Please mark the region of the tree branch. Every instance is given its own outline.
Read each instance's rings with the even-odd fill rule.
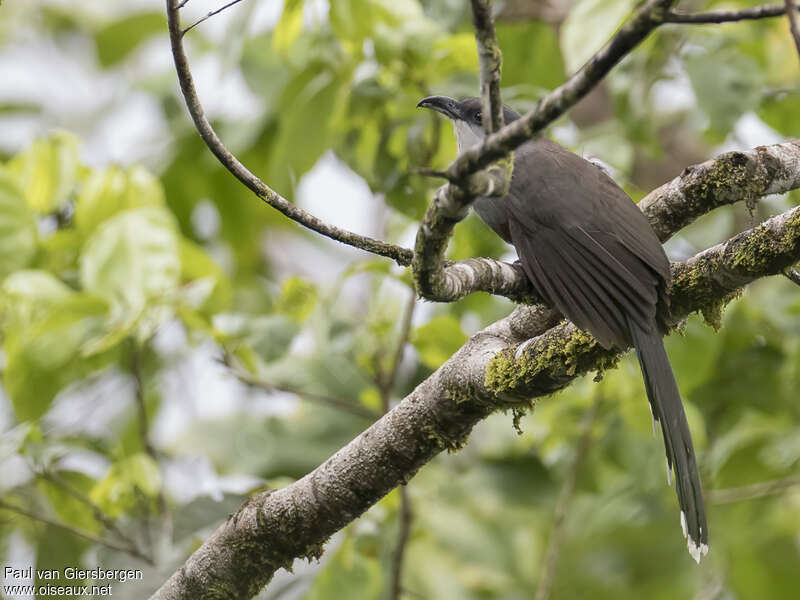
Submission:
[[[32,511],[0,499],[0,510],[6,510],[45,524],[61,529],[71,534],[116,551],[122,552],[138,558],[151,565],[155,564],[152,559],[135,548],[118,544],[112,541],[106,540],[91,533],[55,519],[42,515],[40,515]]]
[[[456,270],[444,264],[444,256],[449,239],[456,224],[466,217],[470,205],[479,196],[503,195],[507,188],[512,161],[508,153],[536,135],[580,100],[625,56],[661,24],[675,0],[648,0],[604,47],[565,83],[539,101],[534,110],[485,138],[482,144],[462,152],[447,170],[449,183],[438,190],[422,221],[417,236],[412,267],[418,292],[426,299],[438,301],[452,301],[473,291],[500,293],[518,301],[536,301],[530,291],[520,293],[519,287],[525,285],[506,279],[513,274],[497,264],[472,263],[469,268]],[[491,75],[491,65],[488,60],[481,60],[482,81]],[[480,8],[488,3],[475,1],[473,8],[477,5],[476,26],[485,24]],[[480,49],[484,38],[491,44],[491,35],[476,30]]]
[[[759,198],[767,195],[783,193],[800,188],[800,141],[796,140],[783,143],[758,147],[749,151],[728,152],[706,162],[688,167],[677,177],[648,194],[639,204],[657,235],[662,242],[701,216],[718,207],[744,201],[751,205]],[[453,301],[475,291],[483,291],[507,297],[515,301],[532,304],[539,300],[520,266],[486,258],[473,258],[449,264],[437,271],[435,257],[418,250],[416,257],[418,268],[429,283],[424,296],[441,301]],[[443,235],[440,228],[431,223],[428,236]],[[446,246],[447,237],[435,243]],[[429,263],[421,263],[427,258]]]
[[[363,513],[393,488],[408,481],[420,468],[443,450],[456,450],[464,444],[473,426],[495,410],[514,407],[566,386],[586,371],[608,368],[618,360],[620,353],[601,349],[593,338],[566,321],[544,331],[553,321],[552,311],[536,306],[519,306],[512,314],[472,336],[457,352],[398,405],[314,471],[286,488],[254,496],[222,525],[152,597],[160,600],[250,597],[266,584],[277,569],[290,566],[295,557],[319,557],[327,538]],[[718,307],[756,278],[780,273],[800,259],[800,208],[795,208],[673,267],[672,320],[684,319],[690,312]],[[714,185],[705,200],[713,206]],[[516,358],[517,349],[526,341],[526,349]]]
[[[677,11],[668,11],[664,20],[665,23],[687,24],[717,24],[747,20],[755,20],[780,16],[786,14],[786,9],[784,5],[778,4],[769,4],[737,10],[727,10],[723,9],[699,13],[685,13]]]
[[[308,401],[338,409],[368,420],[373,421],[381,416],[379,412],[374,411],[354,402],[340,398],[296,389],[287,386],[272,384],[253,375],[237,365],[231,354],[225,352],[221,361],[239,381],[248,386],[270,392],[281,392],[293,394]]]
[[[216,10],[212,11],[208,13],[203,17],[181,31],[181,36],[185,35],[189,31],[201,23],[215,15],[236,4],[243,0],[233,0],[222,7]],[[176,7],[176,9],[180,9],[185,3],[185,1],[179,3]]]
[[[795,0],[785,0],[785,12],[789,22],[790,30],[799,58],[800,56],[800,27],[798,24],[798,18],[797,13],[798,9]]]
[[[374,254],[390,258],[402,266],[410,265],[413,254],[411,250],[351,232],[328,224],[302,209],[294,205],[273,190],[249,170],[226,148],[207,119],[196,91],[182,40],[183,34],[180,24],[178,0],[166,0],[166,8],[171,46],[176,69],[182,93],[186,102],[187,108],[202,139],[224,167],[262,200],[289,218],[309,229],[329,238]]]
[[[115,520],[104,512],[100,507],[87,496],[77,489],[72,486],[55,473],[48,470],[35,471],[36,475],[45,481],[59,488],[89,508],[92,512],[94,519],[117,537],[129,547],[128,552],[138,555],[144,555],[139,548],[135,540],[127,536],[120,528]]]
[[[502,56],[501,50],[497,41],[492,16],[492,0],[471,0],[472,13],[479,60],[481,96],[482,102],[483,125],[487,134],[493,133],[501,129],[504,125],[500,87]]]
[[[542,570],[534,600],[549,600],[556,571],[568,512],[576,486],[577,478],[593,440],[592,435],[592,430],[602,399],[602,392],[598,392],[595,401],[585,412],[581,421],[580,430],[580,436],[574,458],[567,473],[556,503],[550,537],[544,559],[542,563]]]
[[[792,487],[800,485],[800,477],[789,477],[787,478],[753,484],[739,487],[710,490],[706,492],[706,497],[709,502],[715,504],[724,504],[759,498],[779,493]]]
[[[400,600],[403,591],[402,578],[406,549],[413,521],[413,512],[407,486],[402,484],[398,490],[400,497],[400,504],[398,518],[398,533],[392,553],[391,566],[389,581],[389,600]],[[392,394],[402,360],[404,350],[410,336],[413,317],[416,305],[416,293],[412,289],[400,327],[399,339],[387,375],[378,372],[376,378],[381,397],[382,406],[385,413],[390,410]]]
[[[703,215],[718,207],[744,201],[752,206],[762,196],[784,193],[800,187],[800,139],[767,146],[761,146],[749,151],[738,151],[725,153],[709,161],[688,167],[676,178],[653,191],[639,202],[639,207],[648,217],[651,225],[662,242]]]

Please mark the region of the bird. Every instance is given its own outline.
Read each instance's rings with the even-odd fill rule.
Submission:
[[[681,526],[690,553],[697,563],[708,551],[708,533],[704,503],[692,439],[679,389],[663,343],[669,306],[670,263],[661,244],[643,213],[602,167],[575,154],[545,136],[537,136],[515,149],[512,176],[506,196],[480,197],[473,204],[474,210],[490,229],[516,249],[522,269],[539,296],[579,328],[590,333],[604,349],[635,347],[654,423],[660,423],[666,454],[668,484],[674,471]],[[459,100],[445,96],[427,96],[416,105],[442,114],[452,121],[459,155],[487,137],[482,124],[481,99],[472,97]],[[504,123],[519,119],[521,115],[503,105]]]

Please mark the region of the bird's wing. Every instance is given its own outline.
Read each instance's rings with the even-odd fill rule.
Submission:
[[[554,229],[544,226],[532,232],[512,216],[510,220],[510,232],[524,270],[538,292],[551,304],[581,328],[593,334],[604,347],[616,346],[622,349],[631,343],[626,316],[634,321],[645,331],[651,331],[655,325],[658,279],[650,269],[612,236],[598,232],[592,234],[580,228]]]
[[[592,333],[602,345],[624,347],[631,342],[626,316],[638,324],[642,331],[651,331],[655,324],[659,292],[669,277],[669,265],[662,248],[644,216],[626,194],[597,167],[548,140],[541,140],[524,147],[516,162],[514,176],[519,178],[513,190],[524,190],[527,197],[511,192],[505,199],[510,234],[524,270],[538,291],[553,305],[580,327]]]

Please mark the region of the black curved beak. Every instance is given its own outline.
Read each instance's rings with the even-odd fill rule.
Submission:
[[[421,108],[427,108],[438,112],[453,120],[462,119],[460,107],[460,103],[456,100],[452,98],[444,96],[431,96],[421,99],[416,107]]]

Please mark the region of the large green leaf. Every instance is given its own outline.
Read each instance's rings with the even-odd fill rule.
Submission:
[[[684,63],[695,93],[699,107],[707,114],[710,120],[710,126],[717,138],[722,139],[729,133],[732,126],[744,113],[755,108],[762,96],[763,76],[756,62],[751,58],[742,54],[734,47],[711,48],[704,52],[692,53],[686,57]]]
[[[210,315],[228,309],[230,304],[232,295],[231,282],[223,270],[205,251],[202,247],[181,237],[180,242],[181,279],[183,283],[182,297],[190,307]]]
[[[15,176],[29,206],[38,214],[45,214],[53,212],[62,206],[76,187],[79,172],[78,143],[77,137],[67,132],[57,132],[50,137],[36,140],[24,151],[8,163],[8,172]]]
[[[619,27],[635,5],[635,0],[579,0],[573,6],[561,28],[561,46],[568,71],[573,72],[579,68],[595,53],[603,46]]]
[[[411,336],[411,342],[418,352],[423,363],[430,368],[437,368],[445,361],[467,340],[458,320],[453,316],[448,314],[434,318],[424,325],[415,329]]]
[[[359,552],[358,541],[352,533],[337,549],[323,570],[316,578],[303,600],[329,600],[358,598],[365,599],[379,598],[384,586],[384,577],[383,570],[376,556]]]
[[[303,12],[304,0],[284,0],[284,6],[280,20],[274,30],[272,40],[272,45],[274,50],[279,53],[287,53],[301,32],[303,25]]]
[[[109,67],[123,60],[144,41],[156,35],[166,33],[166,18],[162,12],[147,12],[137,14],[112,22],[95,33],[98,57],[103,67]]]
[[[47,410],[56,394],[68,384],[103,366],[106,357],[83,358],[83,349],[88,342],[104,334],[108,311],[108,304],[101,299],[84,294],[74,293],[61,300],[50,304],[49,309],[32,324],[21,323],[7,332],[3,348],[7,358],[4,380],[5,388],[10,397],[18,419],[25,420],[38,418]]]
[[[344,105],[346,86],[349,78],[346,73],[334,71],[317,65],[309,67],[297,75],[286,87],[281,103],[277,136],[269,158],[268,183],[279,192],[288,197],[292,195],[294,184],[300,176],[310,169],[330,145],[330,137],[335,117],[340,114]]]
[[[134,454],[114,463],[104,478],[96,483],[88,496],[107,513],[112,516],[117,516],[133,508],[144,498],[154,500],[161,488],[162,482],[159,467],[146,453]]]
[[[6,278],[2,285],[2,301],[0,305],[6,312],[7,324],[11,327],[23,327],[33,322],[38,317],[50,310],[54,303],[65,300],[74,293],[68,286],[47,271],[39,270],[21,270],[13,273]]]
[[[120,212],[131,209],[149,206],[161,206],[165,204],[163,188],[157,178],[143,167],[135,166],[125,169],[118,166],[112,166],[104,170],[95,171],[84,183],[76,202],[74,219],[77,227],[83,236],[89,235],[99,224]]]
[[[549,24],[537,21],[528,22],[505,22],[497,24],[497,38],[503,53],[502,80],[503,87],[516,86],[538,86],[542,88],[551,89],[561,84],[565,77],[564,66],[557,37],[553,27]]]
[[[4,277],[13,271],[27,266],[32,260],[36,254],[37,234],[36,223],[32,212],[16,182],[4,169],[0,168],[0,278]]]
[[[116,315],[127,319],[134,318],[151,302],[162,303],[170,298],[177,288],[181,271],[178,238],[172,218],[165,210],[154,208],[140,208],[119,213],[101,225],[88,239],[80,258],[80,281],[84,288],[106,298],[116,308]]]

